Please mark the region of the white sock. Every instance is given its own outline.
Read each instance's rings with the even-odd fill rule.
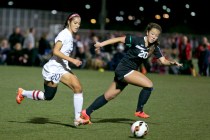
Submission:
[[[73,101],[74,105],[75,119],[78,119],[80,117],[83,105],[83,93],[74,93]]]
[[[31,91],[24,90],[22,94],[23,96],[34,100],[44,100],[45,96],[44,98],[44,93],[43,92],[39,90],[35,90]]]

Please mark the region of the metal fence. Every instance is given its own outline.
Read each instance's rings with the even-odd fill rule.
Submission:
[[[52,14],[52,12],[50,11],[38,10],[24,9],[4,8],[0,8],[0,36],[8,37],[13,31],[13,29],[17,26],[19,26],[23,32],[25,32],[31,27],[37,28],[36,29],[37,33],[36,34],[38,38],[42,33],[43,32],[49,32],[53,34],[58,32],[59,29],[62,23],[63,26],[65,18],[68,16],[68,13],[62,12],[57,12],[57,14]]]
[[[60,30],[63,27],[65,20],[69,13],[65,12],[57,11],[57,13],[53,15],[52,11],[41,10],[27,9],[6,8],[0,8],[0,38],[3,37],[9,37],[9,36],[13,31],[13,29],[17,26],[19,26],[24,34],[27,33],[27,32],[30,27],[34,27],[36,30],[36,36],[35,34],[36,39],[37,39],[41,36],[43,32],[48,32],[48,37],[52,39],[54,38],[54,37]],[[88,35],[91,30],[92,29],[81,29],[80,28],[79,33],[84,35],[84,36]],[[141,32],[133,31],[117,31],[117,32],[130,33],[138,33],[142,34]],[[193,35],[189,33],[188,36],[191,37],[193,36],[197,38],[199,38],[203,35]],[[116,32],[116,31],[105,30],[104,32],[103,30],[103,34]],[[101,34],[101,30],[97,29],[93,29],[95,33]],[[167,37],[168,35],[169,34],[166,33],[162,34],[162,37]],[[210,37],[206,35],[208,38]],[[171,32],[170,35],[172,35]]]

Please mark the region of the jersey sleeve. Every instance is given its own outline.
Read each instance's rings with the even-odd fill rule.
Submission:
[[[125,45],[129,47],[130,49],[131,46],[135,46],[137,43],[137,38],[136,37],[129,34],[127,35],[126,36],[125,41]]]
[[[157,59],[163,56],[163,55],[160,48],[159,47],[158,45],[156,48],[155,46],[154,54]]]
[[[65,39],[64,33],[60,32],[55,39],[55,44],[57,41],[61,41],[63,45],[64,37]]]

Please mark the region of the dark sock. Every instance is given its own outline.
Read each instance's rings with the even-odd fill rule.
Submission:
[[[91,113],[96,110],[103,106],[108,102],[105,98],[104,95],[102,95],[98,97],[86,110],[86,114],[90,116]]]
[[[143,111],[144,104],[146,104],[146,103],[149,98],[151,94],[151,90],[152,92],[153,88],[143,88],[140,93],[139,96],[137,107],[136,112]]]

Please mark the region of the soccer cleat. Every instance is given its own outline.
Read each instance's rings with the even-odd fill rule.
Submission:
[[[90,120],[90,116],[86,114],[86,110],[82,110],[81,114],[81,118],[86,120]]]
[[[74,125],[76,126],[83,125],[90,124],[90,122],[91,121],[87,120],[81,118],[76,119],[74,121]]]
[[[21,103],[24,98],[23,94],[22,96],[23,90],[22,88],[18,88],[17,94],[16,97],[16,101],[18,104],[22,104]]]
[[[135,114],[134,115],[141,118],[149,118],[150,116],[142,111],[138,111],[140,112],[135,112]]]
[[[86,120],[88,122],[83,125],[92,124],[91,120],[90,122],[90,116],[86,114],[86,110],[82,110],[80,118]]]

